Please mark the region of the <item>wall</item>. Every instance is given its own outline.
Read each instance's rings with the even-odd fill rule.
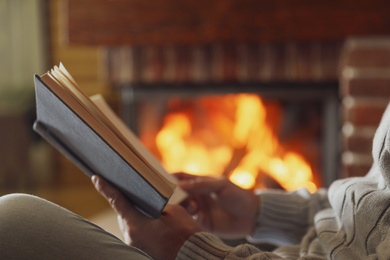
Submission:
[[[28,88],[32,89],[32,77],[34,73],[42,72],[46,61],[45,46],[45,40],[43,32],[43,28],[44,16],[42,6],[42,0],[1,0],[0,5],[0,90],[7,88]]]
[[[110,95],[107,83],[105,80],[104,65],[105,52],[102,48],[96,47],[77,45],[68,45],[67,42],[65,29],[66,27],[66,16],[67,12],[66,1],[62,0],[55,0],[51,1],[48,1],[49,17],[49,27],[51,60],[49,66],[50,67],[62,62],[79,84],[84,91],[89,95],[98,93],[102,93],[106,95]]]
[[[367,173],[372,163],[372,158],[371,153],[373,136],[383,113],[389,101],[390,95],[390,37],[372,37],[370,38],[354,38],[346,42],[342,64],[342,73],[340,81],[340,96],[342,100],[342,104],[343,126],[341,136],[343,144],[341,177],[355,176],[362,176]]]
[[[105,53],[103,48],[77,45],[68,46],[66,38],[66,33],[64,33],[67,12],[66,1],[61,0],[48,1],[49,47],[51,58],[47,69],[62,62],[78,83],[83,90],[88,95],[93,95],[98,93],[102,94],[111,101],[114,97],[108,84],[105,79],[104,67]],[[58,153],[56,155],[57,160],[56,167],[56,182],[62,185],[89,185],[88,181],[85,177],[84,174],[63,156]]]
[[[32,123],[30,119],[34,111],[34,95],[33,74],[43,72],[47,56],[45,52],[45,40],[43,26],[45,20],[43,0],[0,0],[0,7],[0,192],[5,193],[30,186],[48,171],[40,148],[31,144],[32,132]]]

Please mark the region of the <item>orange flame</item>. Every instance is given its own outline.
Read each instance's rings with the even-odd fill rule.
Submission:
[[[169,113],[164,119],[163,127],[156,137],[156,145],[161,157],[161,161],[168,171],[173,172],[181,171],[201,175],[218,176],[223,174],[228,175],[231,181],[244,188],[249,189],[254,187],[259,174],[264,173],[269,175],[287,190],[293,190],[303,187],[307,188],[310,192],[314,192],[317,188],[313,181],[313,174],[310,166],[301,155],[291,151],[285,151],[267,122],[267,112],[262,100],[257,95],[247,94],[240,94],[203,100],[204,107],[202,112],[186,111]]]

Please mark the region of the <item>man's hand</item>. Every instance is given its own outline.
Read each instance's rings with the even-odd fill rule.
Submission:
[[[242,189],[232,183],[227,179],[223,177],[215,178],[212,177],[198,176],[182,173],[175,174],[179,181],[179,186],[184,190],[189,193],[189,198],[183,204],[191,215],[194,215],[204,230],[214,233],[224,238],[241,238],[252,233],[255,223],[259,208],[259,198],[251,191]]]
[[[99,193],[104,196],[118,215],[118,222],[126,243],[142,250],[147,253],[155,259],[175,259],[177,254],[181,247],[188,238],[195,233],[201,231],[199,224],[187,213],[183,207],[176,205],[167,205],[161,216],[157,219],[151,219],[142,214],[136,209],[132,205],[124,196],[124,195],[112,186],[102,178],[96,175],[92,177],[92,182]]]

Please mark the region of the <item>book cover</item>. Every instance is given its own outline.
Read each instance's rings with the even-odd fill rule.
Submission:
[[[148,164],[139,166],[141,160],[130,151],[123,151],[127,146],[120,146],[122,154],[115,149],[115,144],[120,143],[120,138],[115,137],[115,134],[108,135],[109,132],[106,127],[99,128],[94,125],[94,118],[90,115],[81,113],[82,107],[76,102],[72,102],[71,95],[65,94],[61,97],[58,96],[60,92],[56,93],[48,86],[48,82],[52,84],[47,77],[45,83],[42,77],[35,74],[35,81],[37,112],[37,117],[34,128],[40,135],[67,157],[77,166],[89,176],[96,174],[100,175],[110,182],[121,191],[140,211],[149,216],[155,218],[159,216],[173,193],[175,186],[168,182],[161,181],[161,187],[157,184],[159,179],[151,178],[155,183],[151,184],[144,172],[135,169],[131,158],[135,158],[135,164],[140,170],[148,168]],[[157,176],[165,180],[165,176]],[[171,193],[168,189],[172,189]],[[129,154],[133,156],[126,156]],[[105,138],[102,137],[106,134]]]

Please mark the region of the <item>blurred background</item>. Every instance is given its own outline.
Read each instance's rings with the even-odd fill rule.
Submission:
[[[106,208],[106,204],[95,191],[87,177],[32,131],[32,125],[35,119],[35,96],[33,81],[34,74],[42,75],[52,67],[62,61],[89,94],[106,93],[106,86],[102,76],[102,52],[99,48],[87,47],[68,47],[61,43],[60,28],[62,13],[61,1],[23,0],[0,0],[0,195],[15,192],[25,192],[37,195],[59,204],[85,217],[89,217]]]
[[[207,1],[76,0],[0,0],[0,195],[15,192],[26,192],[40,196],[65,207],[86,218],[91,218],[106,210],[108,205],[93,188],[88,178],[70,162],[32,131],[35,114],[33,74],[41,75],[61,61],[88,95],[101,94],[143,141],[170,170],[213,172],[236,180],[251,179],[248,188],[276,188],[289,189],[288,185],[304,177],[304,186],[313,191],[320,186],[327,186],[336,178],[365,175],[371,164],[371,143],[373,134],[390,97],[390,9],[386,0],[294,1],[239,1],[235,0]],[[177,120],[185,123],[179,129],[190,128],[197,134],[177,146],[189,148],[189,158],[194,158],[202,150],[201,160],[178,167],[165,157],[170,152],[161,150],[156,140],[165,134],[164,127],[168,128]],[[264,122],[270,129],[271,134],[260,140],[247,121]],[[264,147],[264,143],[270,143],[272,152],[260,156],[252,147]],[[218,160],[211,156],[210,151],[223,157],[220,169],[198,167],[215,164]],[[260,164],[247,166],[250,157],[271,159]],[[188,158],[178,157],[183,152],[174,152],[173,162],[186,162]],[[241,134],[237,122],[244,122],[244,134],[237,138],[231,129]],[[296,171],[286,164],[289,160],[295,165],[297,161],[305,163]],[[235,108],[246,109],[239,120]],[[244,96],[230,96],[242,93],[255,94],[244,100]],[[293,172],[292,179],[287,179],[287,172]],[[231,112],[225,119],[220,116],[226,112]],[[166,147],[173,151],[174,144],[170,143]],[[248,139],[256,139],[254,145],[248,143]],[[199,142],[198,137],[207,138]],[[220,132],[206,132],[211,129]]]

